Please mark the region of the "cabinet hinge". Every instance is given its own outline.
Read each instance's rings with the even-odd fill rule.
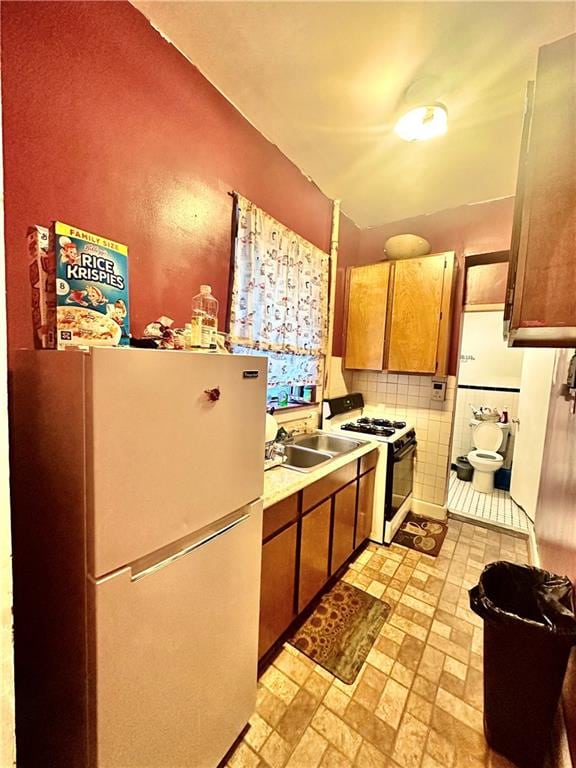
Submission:
[[[440,315],[440,319],[441,321],[443,317],[443,313],[441,310]]]

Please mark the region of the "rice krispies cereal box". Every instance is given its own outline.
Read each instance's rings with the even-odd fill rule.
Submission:
[[[55,262],[49,251],[49,231],[47,227],[35,225],[29,227],[27,233],[27,249],[29,261],[29,277],[31,288],[31,298],[34,344],[35,348],[55,348],[55,324],[56,310],[55,277]]]
[[[123,346],[129,343],[128,249],[125,245],[61,222],[54,222],[50,231],[50,250],[55,262],[56,310],[56,347],[60,349],[70,346]]]

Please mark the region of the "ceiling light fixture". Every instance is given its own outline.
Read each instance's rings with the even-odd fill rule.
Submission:
[[[422,106],[411,110],[402,116],[397,122],[394,130],[400,138],[406,141],[423,141],[446,133],[447,129],[447,110],[444,105],[437,103],[430,105]]]

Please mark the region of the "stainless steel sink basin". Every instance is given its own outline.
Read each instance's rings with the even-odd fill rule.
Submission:
[[[328,453],[332,455],[337,455],[349,452],[359,447],[362,442],[347,438],[334,435],[322,434],[314,434],[310,435],[301,435],[295,437],[295,445]]]
[[[283,466],[290,469],[303,472],[309,472],[332,459],[333,455],[329,453],[315,450],[297,445],[291,444],[285,446],[286,463]]]

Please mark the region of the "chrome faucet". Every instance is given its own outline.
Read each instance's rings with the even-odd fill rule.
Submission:
[[[294,443],[294,435],[296,434],[296,430],[287,431],[284,427],[280,427],[276,436],[275,443],[283,445]]]

